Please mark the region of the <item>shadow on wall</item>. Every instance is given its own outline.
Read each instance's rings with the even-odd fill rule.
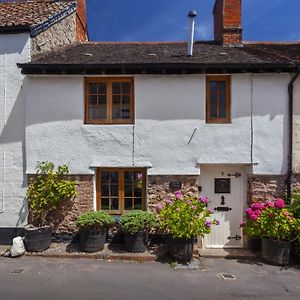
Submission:
[[[6,165],[9,163],[5,161],[5,166],[7,169],[18,168],[22,168],[22,178],[16,178],[16,184],[22,181],[21,186],[16,187],[25,189],[27,187],[26,168],[26,158],[25,135],[25,106],[22,88],[21,88],[18,95],[5,124],[0,134],[0,142],[3,146],[16,143],[13,147],[9,147],[8,151],[6,146],[4,152],[9,151],[9,153],[13,158],[12,165]],[[17,222],[16,227],[22,225],[26,220],[28,211],[26,198],[22,195],[19,196],[22,197],[22,204],[18,214],[19,218]],[[20,155],[21,152],[21,158],[19,162],[18,159]],[[19,201],[17,198],[15,202]]]

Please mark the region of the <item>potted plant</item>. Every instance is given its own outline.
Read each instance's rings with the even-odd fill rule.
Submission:
[[[148,246],[148,235],[149,231],[157,225],[157,219],[154,214],[146,211],[137,210],[133,210],[122,215],[119,224],[120,228],[124,234],[125,250],[129,252],[136,252],[140,253],[146,251]]]
[[[82,250],[86,252],[94,252],[98,251],[103,250],[107,235],[109,227],[114,223],[114,219],[107,212],[101,211],[89,211],[79,216],[76,222],[77,225],[80,229],[80,245]]]
[[[69,171],[67,165],[58,166],[56,171],[53,163],[47,161],[45,162],[38,162],[36,169],[37,170],[36,175],[30,178],[26,194],[30,211],[31,224],[25,226],[25,246],[27,251],[43,251],[49,248],[52,238],[52,234],[51,219],[49,218],[49,214],[58,208],[63,200],[74,197],[77,193],[76,188],[77,184],[75,181],[69,180],[66,177]]]
[[[292,200],[290,205],[289,208],[295,218],[300,219],[300,192],[298,189],[292,196]],[[300,257],[300,234],[297,239],[294,241],[293,248],[293,254],[299,261]]]
[[[259,202],[253,202],[245,211],[246,215],[245,216],[246,221],[244,221],[240,223],[240,227],[243,228],[243,232],[247,235],[248,239],[249,248],[254,251],[259,252],[261,251],[261,228],[260,224],[257,220],[258,218],[265,206],[263,203]]]
[[[289,263],[292,239],[296,239],[300,232],[300,224],[299,219],[297,219],[293,216],[292,212],[285,208],[285,201],[282,199],[275,199],[264,204],[257,215],[256,221],[259,228],[260,235],[262,238],[262,257],[271,264],[280,265],[285,265]]]
[[[159,203],[157,207],[159,211],[160,224],[162,229],[169,234],[169,251],[172,258],[178,261],[187,262],[192,259],[193,251],[193,242],[195,237],[202,237],[206,234],[210,233],[212,225],[220,225],[219,221],[215,219],[211,220],[212,210],[208,209],[207,206],[208,199],[203,196],[199,198],[187,195],[184,196],[181,191],[177,191],[174,196],[166,199],[164,203]]]

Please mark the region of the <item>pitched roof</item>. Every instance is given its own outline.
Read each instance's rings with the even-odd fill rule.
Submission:
[[[62,70],[73,73],[77,73],[81,70],[85,72],[100,72],[116,73],[121,71],[122,73],[141,72],[159,73],[164,69],[166,73],[176,73],[185,71],[196,73],[208,69],[212,70],[239,69],[239,71],[254,68],[258,71],[268,68],[285,70],[293,68],[300,63],[300,43],[288,44],[246,44],[242,47],[224,47],[211,42],[196,42],[194,46],[194,53],[192,57],[187,57],[187,44],[183,42],[167,42],[117,43],[104,42],[100,43],[91,42],[87,43],[73,44],[37,58],[30,63],[21,65],[24,73],[29,72],[48,71],[52,70],[53,72]]]
[[[29,31],[32,35],[37,34],[37,31],[45,29],[44,27],[47,27],[68,15],[74,11],[76,7],[76,2],[72,1],[63,1],[55,2],[50,0],[48,1],[37,0],[33,1],[19,2],[14,2],[0,3],[0,32],[23,31]]]

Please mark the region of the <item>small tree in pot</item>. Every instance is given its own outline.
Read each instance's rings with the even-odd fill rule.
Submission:
[[[157,209],[159,212],[161,226],[164,231],[170,235],[169,244],[169,251],[173,259],[183,262],[187,262],[192,259],[193,251],[193,242],[195,237],[202,237],[206,234],[210,233],[212,225],[220,225],[219,221],[215,219],[211,220],[212,211],[206,207],[208,200],[206,197],[202,196],[200,198],[194,197],[188,195],[184,196],[181,191],[177,191],[173,197],[167,198],[165,202],[157,204]]]
[[[119,226],[120,224],[120,228],[124,234],[125,250],[129,252],[146,252],[148,245],[148,235],[149,231],[157,225],[157,219],[155,215],[151,213],[146,211],[135,210],[126,213],[121,216]]]
[[[80,245],[83,251],[88,252],[94,252],[98,251],[103,250],[107,235],[109,227],[114,223],[114,219],[107,212],[101,211],[89,211],[79,216],[76,223],[80,230]]]
[[[26,195],[27,197],[31,215],[31,224],[25,226],[25,244],[27,251],[43,251],[49,248],[52,238],[52,234],[51,221],[48,217],[50,213],[57,209],[60,204],[65,200],[74,197],[77,193],[76,189],[77,183],[74,181],[66,179],[69,171],[67,165],[58,166],[57,171],[56,171],[53,163],[47,161],[45,162],[39,162],[36,167],[36,175],[30,179]]]

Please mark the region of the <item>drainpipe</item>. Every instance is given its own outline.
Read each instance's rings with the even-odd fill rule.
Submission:
[[[290,203],[291,199],[292,193],[292,185],[293,165],[293,119],[294,91],[294,84],[300,74],[300,65],[298,65],[297,72],[293,77],[290,82],[288,86],[289,104],[289,148],[288,161],[287,182],[286,181],[287,189],[287,199]]]

